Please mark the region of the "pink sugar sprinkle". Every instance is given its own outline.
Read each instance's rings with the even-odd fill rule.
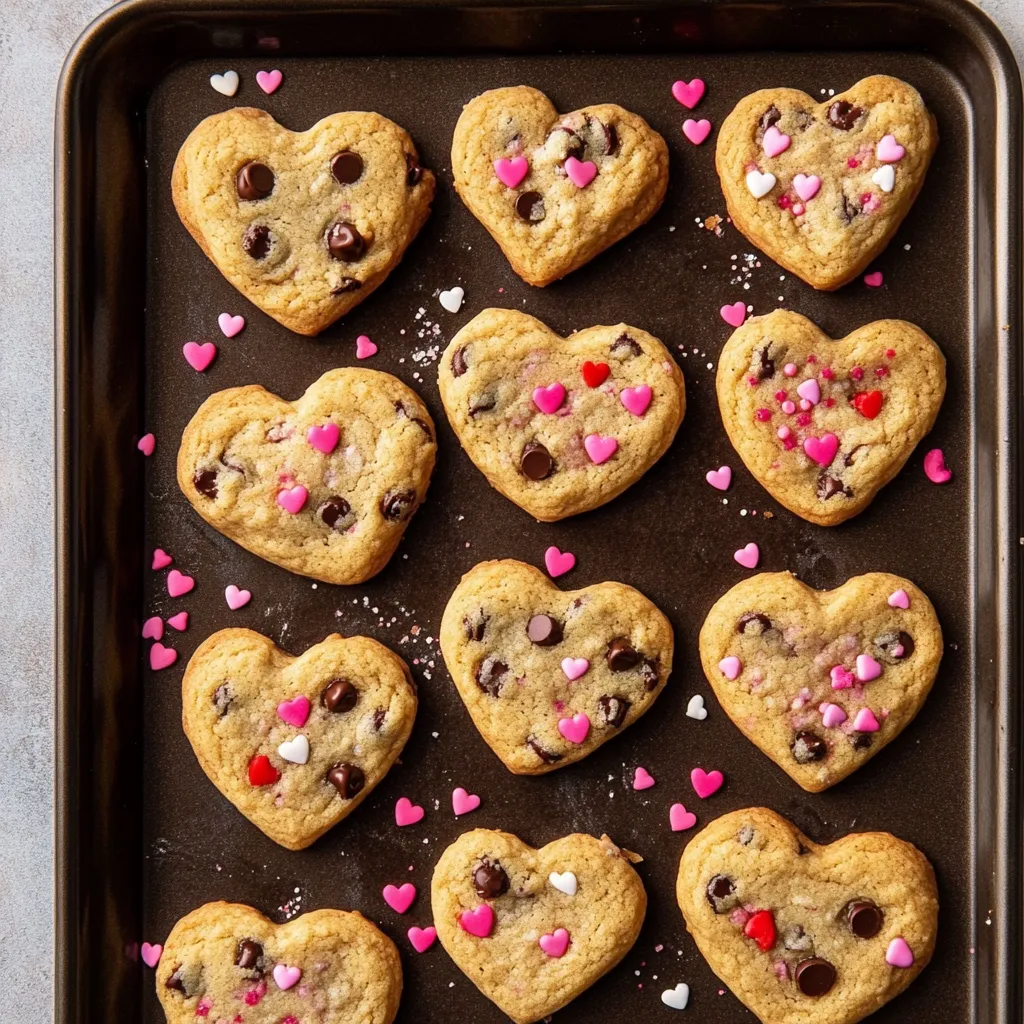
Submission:
[[[740,927],[744,926],[751,915],[748,911],[741,907],[737,907],[729,914],[729,921],[734,925]]]
[[[785,438],[783,442],[785,450],[789,451],[796,447],[796,439],[791,436]]]
[[[747,378],[748,384],[752,387],[756,387],[759,382],[757,378],[753,376]]]
[[[887,358],[891,359],[895,357],[896,353],[895,350],[890,348],[886,350],[885,354]]]
[[[888,368],[884,366],[875,368],[875,376],[881,378],[887,376],[889,372]]]
[[[817,358],[815,354],[808,354],[807,361],[809,364],[813,364],[817,362]]]
[[[834,379],[834,372],[831,367],[824,367],[821,372],[821,376],[826,380],[830,380]]]
[[[833,397],[829,397],[824,401],[824,405],[828,408],[831,408],[835,406],[836,402]]]
[[[774,965],[774,969],[777,976],[780,981],[788,980],[789,973],[787,963],[782,960],[777,960]]]
[[[796,405],[790,399],[783,402],[781,407],[783,412],[788,415],[792,415],[796,410]]]
[[[267,985],[265,981],[261,981],[255,988],[246,991],[244,997],[244,1002],[249,1006],[257,1006],[267,992]]]
[[[796,365],[792,363],[786,363],[783,369],[785,376],[790,377],[795,376],[798,371],[798,369]]]
[[[769,410],[765,408],[761,408],[756,411],[755,416],[756,419],[761,422],[768,422],[771,418],[771,414]]]
[[[850,372],[850,376],[854,379],[858,381],[863,379],[864,375],[864,370],[860,367],[854,367]]]
[[[859,161],[854,157],[850,157],[847,161],[848,167],[852,169],[859,167]]]
[[[860,198],[862,204],[866,204],[871,200],[872,196],[871,192],[867,192],[862,194]]]
[[[781,389],[775,392],[774,396],[777,401],[781,401],[785,400],[786,396],[786,392]]]
[[[777,435],[780,440],[785,440],[791,436],[792,432],[788,426],[784,425],[777,429]]]
[[[790,198],[786,195],[780,195],[777,201],[777,205],[782,209],[786,209],[792,206]]]
[[[301,1024],[293,1015],[289,1015],[281,1020],[281,1024]]]
[[[802,399],[799,404],[800,409],[804,411],[809,411],[812,407],[812,403],[807,399]]]
[[[797,422],[799,426],[805,426],[809,425],[811,421],[811,417],[810,413],[806,412],[801,412],[797,418]]]
[[[195,1012],[196,1016],[204,1018],[208,1016],[212,1007],[212,1002],[205,997],[197,1004]]]
[[[803,215],[805,211],[805,206],[801,203],[795,203],[792,207],[792,211],[794,215],[798,217]]]

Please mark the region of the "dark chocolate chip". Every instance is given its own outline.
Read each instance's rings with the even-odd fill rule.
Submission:
[[[802,731],[797,734],[792,746],[792,754],[797,763],[804,764],[822,760],[828,755],[828,748],[826,742],[811,731]]]
[[[624,358],[630,356],[638,356],[642,354],[643,350],[637,341],[624,332],[618,336],[612,344],[610,350],[611,354]]]
[[[197,491],[204,496],[210,499],[216,499],[218,494],[217,481],[217,475],[216,471],[207,469],[195,473],[193,480],[193,484]]]
[[[893,656],[899,660],[905,659],[911,656],[915,649],[915,644],[913,638],[907,633],[902,630],[899,634],[899,643],[903,648],[902,654],[894,654]]]
[[[363,160],[357,153],[349,151],[343,151],[336,154],[331,161],[331,172],[336,181],[340,184],[350,184],[356,182],[362,174],[364,166]]]
[[[220,717],[224,717],[233,701],[234,697],[233,691],[228,683],[222,683],[214,692],[212,700],[219,713]]]
[[[856,749],[860,750],[869,749],[873,744],[873,733],[857,733],[853,739],[852,745]]]
[[[380,507],[384,518],[390,521],[401,521],[409,518],[415,509],[417,498],[415,491],[408,490],[396,492],[392,491],[387,492],[382,499]]]
[[[338,295],[347,292],[357,290],[361,287],[361,282],[352,277],[343,277],[340,284],[333,288],[331,292],[332,295]]]
[[[881,930],[884,919],[883,913],[877,905],[867,900],[853,900],[844,907],[842,914],[852,933],[857,937],[863,939],[869,939],[875,937]]]
[[[271,243],[270,229],[266,225],[258,224],[251,224],[244,233],[242,241],[242,247],[249,256],[255,260],[263,260],[269,252]]]
[[[387,709],[383,707],[379,707],[373,712],[372,719],[372,725],[375,731],[379,732],[383,726],[387,713]]]
[[[504,682],[504,678],[508,671],[508,666],[503,662],[493,656],[487,656],[479,667],[476,674],[476,680],[479,687],[486,693],[493,697],[498,697]]]
[[[645,659],[640,667],[640,676],[648,692],[652,691],[657,687],[659,680],[658,662],[654,659]]]
[[[775,375],[776,369],[774,360],[770,356],[770,351],[771,345],[769,344],[761,347],[758,354],[759,365],[757,369],[757,376],[759,380],[769,379]]]
[[[737,623],[737,632],[746,635],[760,636],[770,631],[773,627],[770,619],[763,613],[749,612],[741,616]]]
[[[544,220],[546,215],[546,209],[542,195],[535,191],[527,191],[518,196],[515,203],[515,210],[520,219],[528,223],[538,223]]]
[[[344,713],[354,709],[358,699],[358,691],[352,683],[344,679],[338,678],[330,681],[322,692],[320,700],[321,705],[332,713]]]
[[[844,455],[844,465],[848,467],[854,464],[855,456],[862,450],[868,449],[869,445],[863,444],[859,444]],[[843,381],[832,384],[834,388],[838,386],[843,390],[849,390],[850,381]],[[841,387],[845,384],[845,388]]]
[[[554,646],[561,642],[563,635],[562,625],[558,621],[546,614],[535,614],[530,619],[527,625],[527,633],[532,643],[544,647]]]
[[[178,965],[167,979],[164,986],[168,989],[179,991],[185,994],[185,986],[181,967]]]
[[[737,835],[737,839],[740,843],[740,844],[745,846],[751,843],[755,834],[754,829],[749,825],[742,826]]]
[[[354,262],[360,259],[366,250],[366,244],[355,225],[346,221],[334,223],[326,234],[326,242],[330,255],[334,259],[346,262]]]
[[[911,656],[915,649],[915,644],[911,636],[907,632],[894,630],[881,634],[873,639],[873,643],[878,649],[881,660],[887,664],[894,664]],[[899,654],[895,653],[899,649]]]
[[[609,125],[599,122],[605,133],[605,155],[613,155],[618,148],[619,142],[617,131],[614,125]]]
[[[769,128],[778,123],[781,118],[781,111],[773,104],[763,112],[758,122],[756,137],[759,144],[762,140],[765,133]]]
[[[475,622],[470,620],[468,616],[463,617],[463,626],[465,635],[467,640],[479,642],[483,640],[486,630],[486,625],[489,620],[489,616],[484,615],[481,609],[479,618]]]
[[[861,213],[861,208],[859,204],[851,200],[843,193],[840,213],[844,222],[848,225]]]
[[[795,979],[798,987],[803,994],[812,997],[819,997],[825,995],[834,985],[836,978],[836,970],[832,964],[823,959],[814,957],[803,960],[798,963],[795,970]]]
[[[527,744],[545,764],[551,764],[556,763],[562,759],[562,755],[549,751],[543,747],[535,737],[531,736],[527,738]]]
[[[801,925],[791,925],[784,930],[782,939],[784,947],[788,950],[793,951],[810,951],[813,946],[813,942],[810,936],[806,934]]]
[[[494,409],[496,405],[496,397],[491,394],[484,394],[471,402],[468,411],[468,416],[474,417],[483,412],[489,411]]]
[[[556,133],[563,133],[567,136],[566,143],[566,153],[564,159],[568,159],[571,155],[582,160],[585,150],[585,142],[571,127],[564,125],[558,125],[550,132],[546,141],[545,146],[553,138]]]
[[[717,915],[730,909],[737,904],[738,900],[735,896],[735,886],[732,880],[724,875],[719,874],[712,877],[706,885],[706,899]]]
[[[630,701],[620,696],[605,695],[599,698],[599,704],[603,718],[606,724],[612,727],[617,728],[621,726],[631,705]]]
[[[408,186],[412,187],[418,184],[422,178],[423,170],[414,156],[405,153],[405,158],[407,166],[406,182]]]
[[[468,368],[466,357],[466,346],[461,346],[454,352],[451,363],[453,376],[457,378],[463,375],[467,372]]]
[[[419,417],[412,417],[401,400],[397,400],[393,403],[397,415],[400,417],[408,418],[422,430],[430,440],[433,440],[433,433],[428,423]]]
[[[236,187],[239,198],[246,201],[254,201],[263,199],[270,195],[274,188],[275,180],[274,174],[266,165],[256,162],[248,162],[239,169],[236,178]]]
[[[520,470],[528,478],[535,481],[540,481],[549,476],[553,468],[553,460],[546,447],[538,442],[529,442],[523,447],[520,458]]]
[[[849,497],[853,496],[852,490],[844,485],[841,480],[824,470],[819,473],[817,480],[816,494],[819,500],[826,501],[832,497],[838,495]]]
[[[350,799],[358,794],[363,789],[365,782],[365,775],[362,769],[355,765],[348,763],[338,763],[331,767],[327,773],[326,779],[335,787],[343,799]]]
[[[477,895],[485,899],[494,899],[506,893],[509,888],[509,879],[506,873],[499,863],[483,859],[473,872],[472,879]]]
[[[617,637],[610,642],[607,649],[606,658],[609,668],[614,672],[620,672],[632,669],[640,662],[641,656],[631,645],[628,639],[624,637]]]
[[[264,955],[264,950],[261,944],[252,939],[243,939],[238,943],[235,961],[235,965],[246,971],[253,971],[258,976],[262,976],[263,972],[259,962]]]
[[[859,108],[845,100],[837,100],[829,106],[827,117],[831,125],[841,131],[847,131],[851,130],[863,111]]]
[[[332,529],[344,530],[349,524],[347,520],[351,512],[351,507],[348,501],[342,497],[337,495],[328,497],[317,509],[317,513],[325,525]]]

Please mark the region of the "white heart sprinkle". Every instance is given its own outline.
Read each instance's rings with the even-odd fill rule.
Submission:
[[[686,714],[689,717],[698,720],[702,720],[706,719],[708,713],[704,705],[704,698],[698,694],[691,697],[687,705]]]
[[[895,180],[895,168],[889,163],[878,168],[873,174],[871,178],[872,182],[880,187],[884,193],[889,193],[893,191]]]
[[[310,746],[306,736],[299,734],[291,740],[281,743],[277,751],[281,758],[289,762],[297,764],[306,764],[310,754]]]
[[[688,986],[684,983],[678,983],[674,989],[669,989],[662,992],[661,999],[664,1004],[672,1009],[683,1010],[687,1007],[690,991]]]
[[[551,885],[559,891],[569,896],[574,896],[577,891],[578,883],[575,874],[571,871],[561,872],[563,873],[553,872],[549,873],[549,881]]]
[[[214,90],[223,95],[229,97],[233,97],[237,91],[239,86],[239,75],[233,70],[229,70],[222,74],[213,74],[210,78],[210,84]]]
[[[746,184],[750,192],[756,199],[760,199],[769,193],[774,187],[776,183],[776,179],[775,175],[769,172],[763,173],[755,169],[749,172],[746,176]]]
[[[457,313],[461,307],[463,302],[465,293],[463,288],[456,286],[449,290],[440,291],[439,300],[443,308],[451,313]]]

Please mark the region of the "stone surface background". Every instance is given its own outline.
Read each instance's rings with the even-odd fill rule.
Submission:
[[[88,23],[110,5],[100,0],[55,0],[43,5],[24,0],[0,0],[0,327],[0,497],[0,656],[0,747],[5,759],[5,784],[0,791],[0,957],[4,978],[4,1019],[25,1024],[43,1024],[52,1020],[53,680],[53,522],[52,131],[55,88],[65,54]],[[981,0],[980,5],[998,22],[1021,61],[1024,56],[1024,4],[1019,0]]]

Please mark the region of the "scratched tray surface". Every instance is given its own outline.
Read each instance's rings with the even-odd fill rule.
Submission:
[[[705,822],[733,808],[767,804],[825,843],[852,830],[888,830],[922,848],[938,871],[942,906],[936,959],[916,983],[873,1020],[960,1021],[969,1016],[971,890],[969,812],[972,700],[969,534],[970,309],[968,175],[971,110],[951,73],[920,55],[893,53],[848,55],[588,56],[232,61],[243,82],[233,101],[216,94],[207,79],[225,65],[198,61],[175,68],[157,88],[147,110],[148,216],[145,425],[158,439],[146,471],[145,551],[163,546],[198,583],[191,595],[171,601],[160,573],[144,572],[145,615],[190,610],[189,631],[171,637],[180,659],[171,670],[145,674],[142,715],[144,938],[160,942],[180,916],[210,899],[244,901],[278,920],[319,907],[358,908],[397,942],[406,981],[400,1021],[437,1024],[461,1017],[482,1024],[505,1020],[437,946],[421,956],[412,952],[405,929],[428,924],[431,868],[446,845],[469,827],[505,828],[536,846],[573,831],[605,833],[639,854],[650,906],[641,936],[621,965],[558,1015],[559,1022],[661,1018],[660,991],[687,981],[692,1011],[725,1023],[753,1018],[718,982],[687,935],[673,895],[678,858],[689,834],[669,831],[668,806],[682,800]],[[169,174],[178,146],[201,118],[236,104],[261,106],[294,130],[337,110],[376,110],[408,129],[440,182],[433,215],[399,267],[372,297],[316,340],[293,335],[251,306],[214,269],[179,223],[170,199]],[[176,488],[174,462],[181,431],[200,403],[216,390],[255,382],[292,399],[329,368],[355,365],[354,339],[368,333],[381,349],[366,365],[395,374],[424,397],[439,428],[439,460],[430,492],[388,568],[365,585],[344,589],[299,578],[246,552],[205,525]],[[709,606],[747,573],[731,554],[750,540],[762,548],[761,570],[792,570],[813,587],[830,588],[863,571],[884,570],[908,576],[933,598],[943,625],[947,648],[935,688],[915,723],[856,774],[823,795],[806,795],[740,735],[715,702],[700,670],[695,640]],[[673,447],[645,478],[606,507],[558,524],[539,524],[490,488],[455,442],[437,395],[437,356],[460,327],[487,305],[515,307],[537,316],[561,334],[598,323],[628,322],[656,334],[675,353],[687,379],[688,413]],[[180,679],[189,655],[211,632],[227,626],[251,626],[296,655],[332,631],[374,636],[412,662],[422,703],[403,758],[360,809],[305,852],[285,852],[236,812],[204,776],[180,727]],[[693,148],[680,133],[686,112],[670,95],[673,80],[700,75],[710,87],[696,114],[718,126],[742,95],[769,85],[840,91],[868,73],[897,74],[918,88],[937,117],[942,140],[919,201],[876,267],[885,273],[881,290],[855,283],[833,295],[818,294],[759,255],[730,225],[719,237],[696,222],[725,211],[713,165],[714,140]],[[538,565],[549,543],[576,552],[578,567],[558,582],[570,589],[610,579],[635,585],[667,612],[677,632],[677,655],[667,688],[644,719],[580,763],[537,779],[511,776],[475,732],[446,672],[435,642],[442,610],[460,575],[482,559],[513,557]],[[910,319],[935,337],[948,358],[948,394],[931,437],[863,515],[834,530],[805,524],[774,503],[742,467],[724,435],[713,391],[717,354],[730,332],[716,311],[740,298],[760,314],[781,305],[809,316],[835,337],[883,316]],[[609,100],[639,113],[669,141],[672,176],[665,205],[649,224],[562,282],[541,291],[521,283],[487,234],[452,193],[448,153],[461,105],[486,88],[523,83],[546,90],[560,111]],[[941,445],[956,476],[949,487],[931,486],[921,469],[924,448]],[[180,355],[184,341],[215,339],[220,354],[205,375],[192,371]],[[723,770],[727,784],[707,802],[696,799],[687,776],[697,766]],[[380,898],[383,885],[406,881],[420,890],[410,913],[396,916]],[[398,829],[392,809],[402,794],[427,808],[420,825]],[[479,811],[456,821],[449,796],[458,784],[483,797]],[[707,486],[703,473],[726,462],[738,470],[725,496]],[[280,66],[285,83],[268,98],[253,81],[259,67]],[[227,341],[215,327],[222,310],[246,315],[245,332]],[[463,309],[443,312],[435,292],[459,284],[467,291]],[[252,603],[232,613],[222,594],[229,583],[252,590]],[[656,787],[637,794],[629,784],[638,763],[655,775]],[[685,717],[687,699],[703,693],[709,712],[705,722]],[[141,1019],[163,1020],[147,975]]]

